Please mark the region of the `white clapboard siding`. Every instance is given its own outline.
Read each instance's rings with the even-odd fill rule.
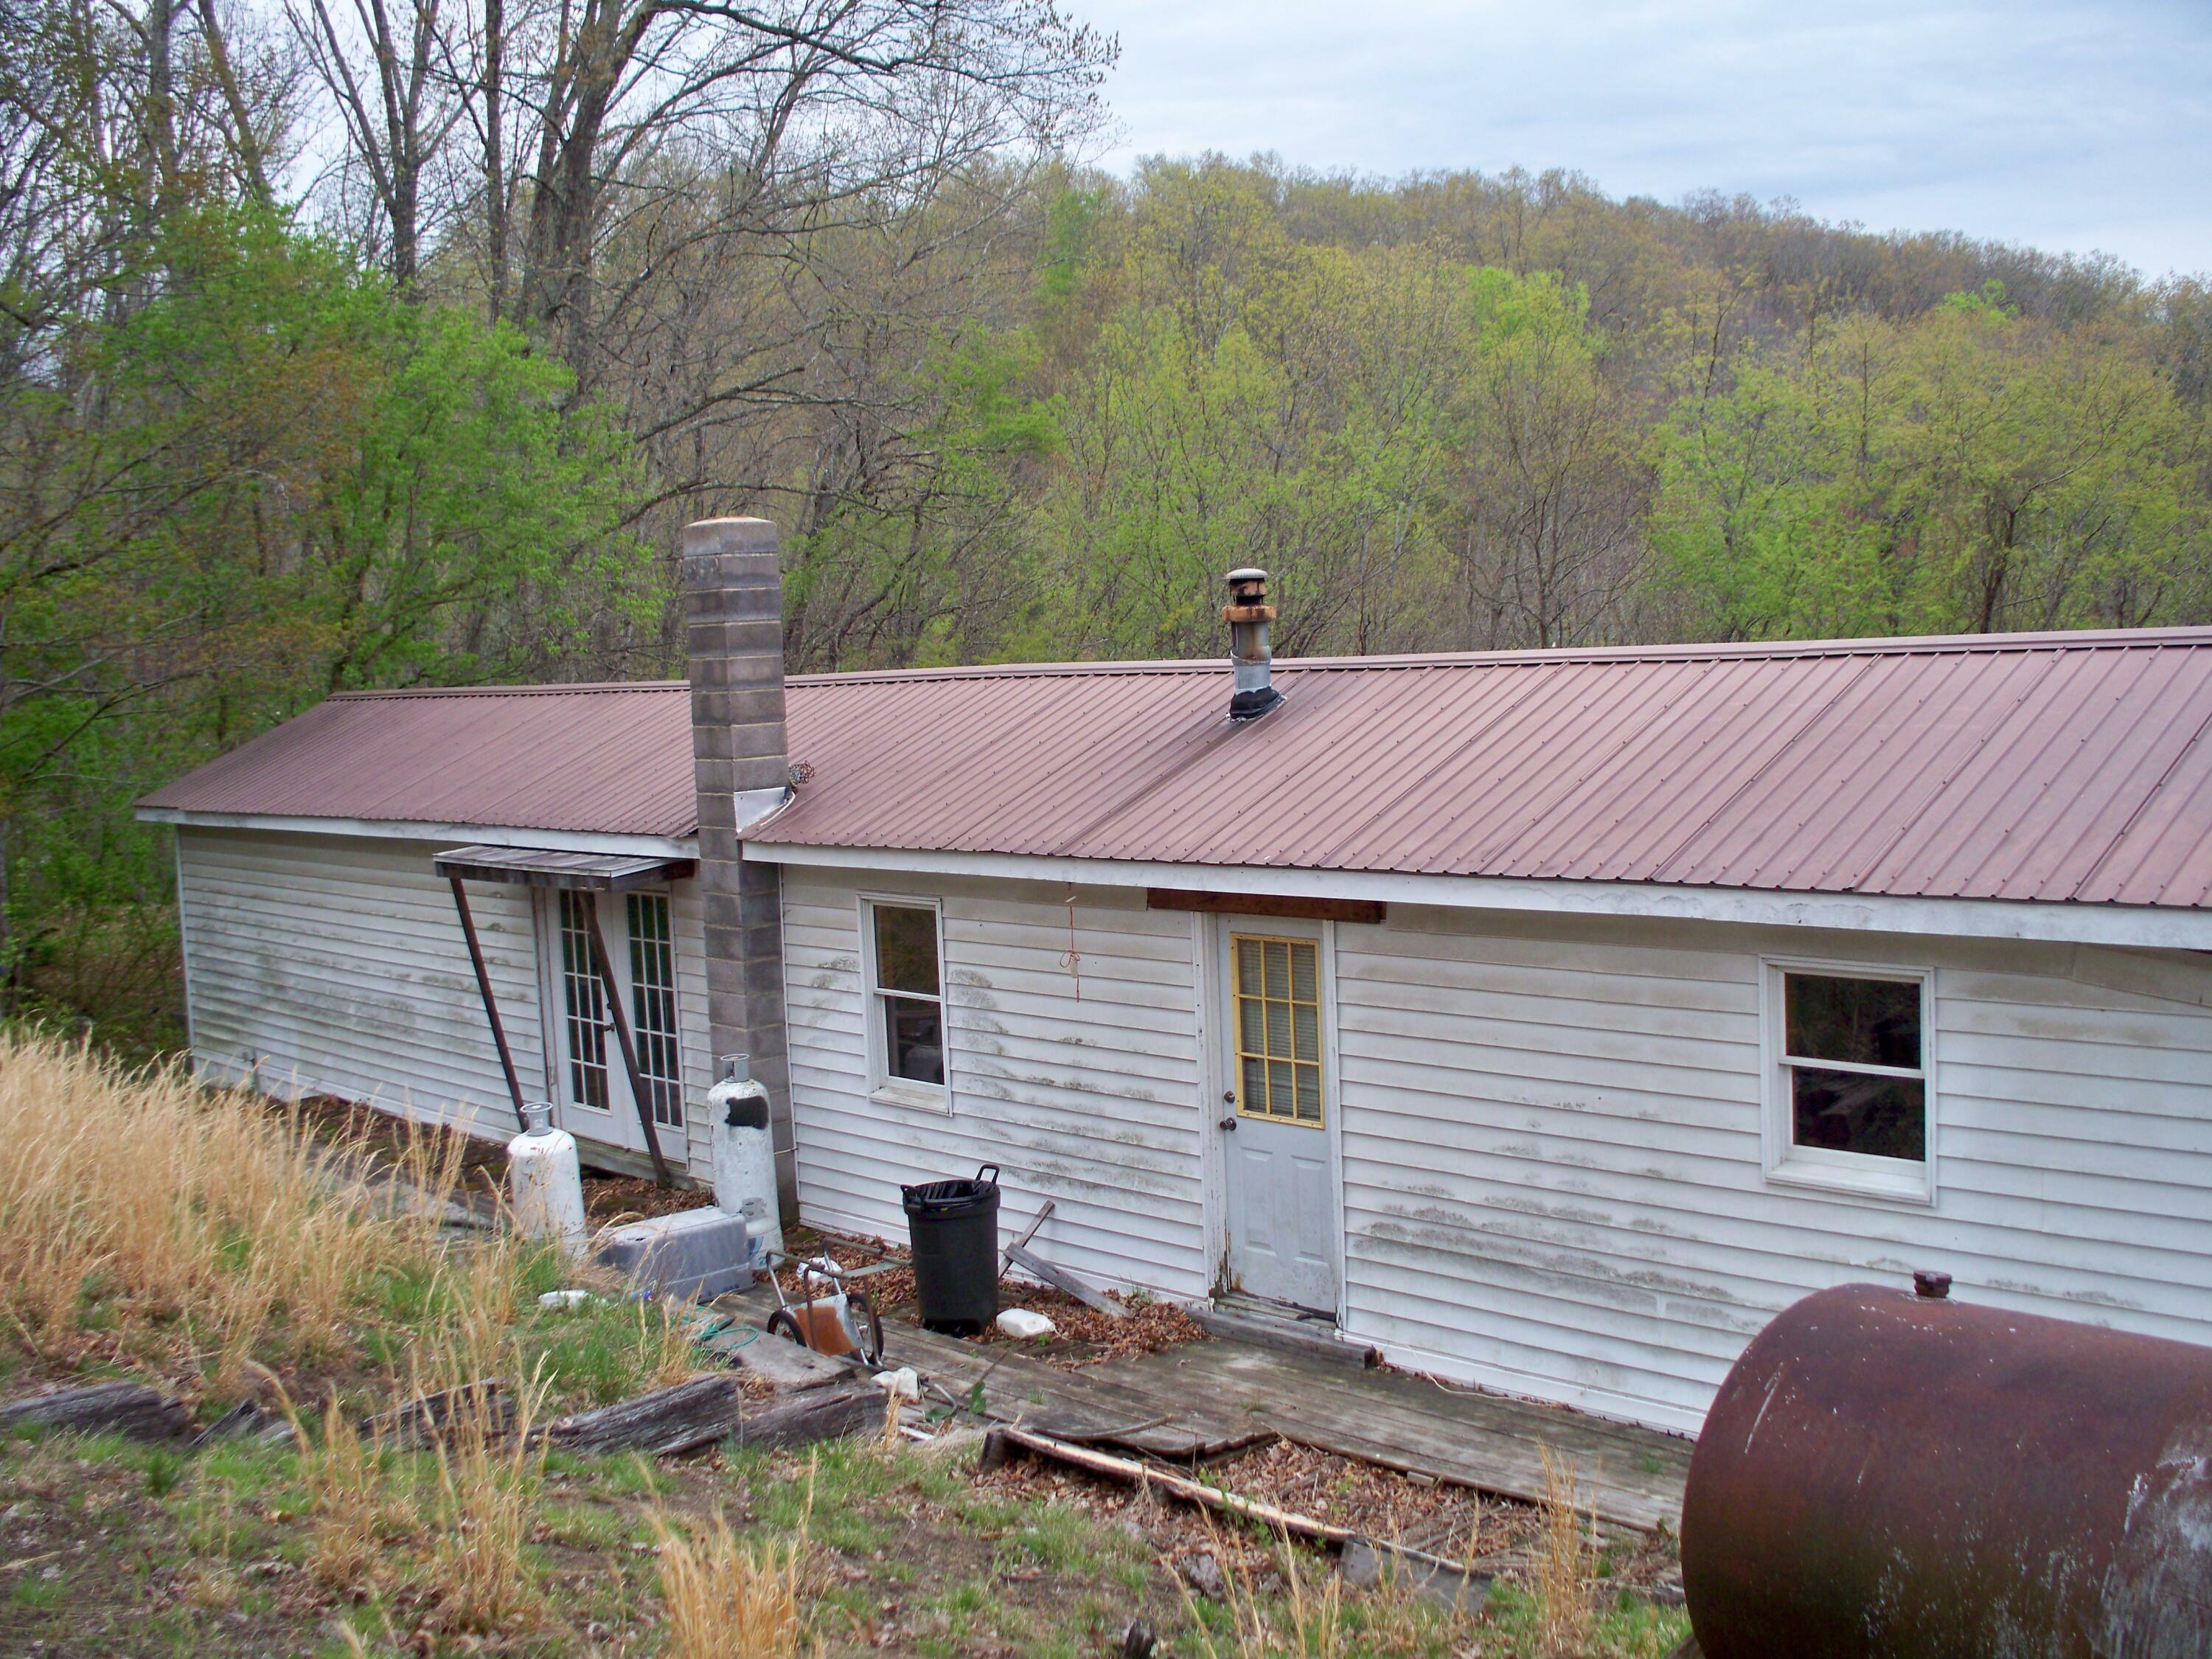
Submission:
[[[183,934],[196,1067],[214,1077],[252,1079],[272,1093],[319,1092],[372,1103],[425,1120],[452,1121],[489,1133],[512,1133],[513,1113],[447,884],[431,872],[432,846],[398,842],[185,829],[179,836]],[[471,903],[515,1061],[526,1089],[544,1076],[535,935],[526,890],[477,885]]]
[[[189,829],[179,835],[183,945],[195,1066],[204,1075],[283,1094],[325,1093],[501,1138],[514,1132],[513,1111],[447,883],[431,872],[432,855],[452,843]],[[527,1097],[549,1092],[538,935],[528,888],[476,882],[469,899],[518,1074]],[[669,1148],[699,1174],[710,1169],[702,1095],[710,1079],[701,904],[693,883],[679,883],[672,895],[686,1095],[690,1115],[689,1145]]]
[[[2191,1005],[2178,962],[2172,1000],[2100,988],[2069,977],[2066,947],[1809,935],[1688,923],[1494,917],[1404,908],[1377,927],[1340,926],[1335,949],[1346,1233],[1343,1322],[1352,1333],[1471,1379],[1665,1426],[1692,1430],[1741,1346],[1778,1310],[1808,1291],[1859,1279],[1899,1285],[1916,1266],[1951,1271],[1960,1297],[2203,1342],[2212,1341],[2212,1012]],[[1774,1184],[1763,1173],[1760,1025],[1761,952],[1934,969],[1937,1198],[1932,1206],[1890,1203]],[[2154,963],[2130,964],[2132,984],[2157,983]]]
[[[1202,1209],[1200,1074],[1190,918],[1146,910],[1142,891],[1079,889],[1074,912],[1075,973],[1064,962],[1071,948],[1066,890],[1014,884],[916,884],[892,877],[854,883],[833,873],[785,870],[784,941],[799,1198],[804,1218],[836,1229],[904,1240],[900,1186],[1001,1166],[1004,1231],[1015,1232],[1048,1197],[1057,1207],[1036,1240],[1041,1254],[1096,1280],[1194,1298],[1208,1291]],[[859,895],[926,891],[943,899],[950,1115],[871,1097],[861,976]]]
[[[696,880],[672,883],[671,889],[672,926],[677,974],[678,1018],[688,1134],[688,1161],[690,1170],[702,1179],[712,1179],[711,1118],[704,1097],[714,1078],[705,967],[704,902]],[[676,1163],[676,1148],[665,1146],[663,1154]]]

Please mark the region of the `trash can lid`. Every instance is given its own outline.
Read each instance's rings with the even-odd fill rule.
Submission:
[[[955,1213],[997,1203],[999,1166],[987,1164],[971,1178],[953,1178],[902,1187],[903,1206],[909,1215]],[[990,1179],[984,1178],[987,1170]]]

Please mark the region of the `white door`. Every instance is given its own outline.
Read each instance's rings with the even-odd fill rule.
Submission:
[[[642,1152],[644,1136],[602,982],[592,967],[584,893],[559,890],[548,894],[542,910],[541,961],[546,965],[550,1085],[559,1125],[579,1137]],[[639,1067],[664,1157],[680,1166],[684,1158],[684,1120],[670,899],[665,890],[596,895],[599,925],[616,984],[622,989]]]
[[[1334,1317],[1339,1307],[1336,1253],[1337,1204],[1326,1036],[1322,924],[1226,917],[1221,943],[1226,1024],[1224,1138],[1229,1289]]]

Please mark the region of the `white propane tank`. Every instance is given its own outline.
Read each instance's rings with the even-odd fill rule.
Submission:
[[[716,1206],[726,1213],[744,1217],[756,1261],[769,1251],[781,1254],[783,1244],[777,1195],[768,1091],[749,1074],[749,1054],[725,1056],[721,1078],[708,1089],[707,1101],[712,1121],[712,1172]]]
[[[551,1103],[526,1103],[523,1109],[526,1128],[508,1142],[507,1150],[512,1203],[518,1228],[529,1239],[556,1241],[572,1254],[581,1254],[587,1238],[576,1142],[568,1133],[550,1126]]]

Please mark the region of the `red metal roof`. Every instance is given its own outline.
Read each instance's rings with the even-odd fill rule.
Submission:
[[[793,678],[789,684],[791,756],[812,769],[793,805],[752,835],[762,842],[1189,863],[1680,884],[1781,890],[2204,906],[2212,901],[2212,629],[1282,662],[1275,677],[1287,701],[1257,723],[1230,725],[1226,669],[1214,662],[1018,666]],[[682,686],[343,696],[149,799],[188,810],[300,813],[675,835],[694,828]]]
[[[140,806],[195,813],[314,817],[672,837],[690,836],[696,830],[688,694],[682,684],[644,684],[340,694],[145,798]]]

